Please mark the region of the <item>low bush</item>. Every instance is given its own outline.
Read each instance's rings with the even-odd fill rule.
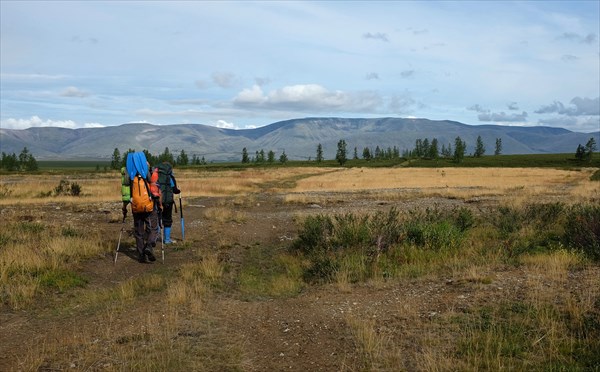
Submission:
[[[582,251],[593,260],[600,261],[600,206],[596,205],[574,205],[567,213],[566,223],[563,238],[566,244],[573,249]]]
[[[387,212],[377,212],[373,214],[359,215],[348,213],[331,217],[323,215],[309,216],[304,220],[297,239],[292,246],[293,250],[305,255],[309,262],[303,276],[307,282],[331,282],[342,270],[344,276],[351,282],[362,281],[375,277],[388,277],[398,271],[393,269],[393,262],[399,263],[398,258],[403,256],[397,252],[402,247],[434,252],[459,250],[466,231],[474,224],[474,218],[470,210],[464,208],[452,210],[443,210],[436,208],[430,208],[423,210],[413,210],[402,216],[394,207]],[[396,257],[388,260],[387,256]],[[349,257],[355,258],[349,261]]]

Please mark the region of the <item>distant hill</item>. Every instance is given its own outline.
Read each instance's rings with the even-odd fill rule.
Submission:
[[[315,157],[317,145],[322,144],[325,159],[334,159],[339,139],[345,139],[350,157],[356,146],[360,157],[364,147],[384,149],[398,147],[401,151],[413,149],[417,139],[437,139],[440,146],[451,144],[454,148],[454,140],[458,136],[467,143],[467,154],[473,152],[477,137],[481,136],[486,148],[486,154],[493,154],[497,137],[502,139],[502,154],[561,153],[575,153],[578,144],[584,144],[593,136],[600,145],[600,133],[580,133],[553,127],[522,127],[491,125],[468,125],[453,121],[436,121],[424,119],[381,118],[373,119],[347,118],[304,118],[277,122],[257,129],[234,130],[198,124],[157,125],[138,123],[99,128],[70,129],[51,127],[39,127],[20,130],[0,129],[0,147],[2,152],[19,154],[25,146],[39,160],[92,160],[109,159],[116,147],[123,153],[130,148],[139,151],[146,149],[154,154],[161,154],[167,146],[175,156],[183,149],[190,157],[195,154],[209,161],[240,161],[242,149],[246,147],[250,156],[262,149],[266,152],[273,150],[278,157],[284,149],[289,159],[306,159]]]

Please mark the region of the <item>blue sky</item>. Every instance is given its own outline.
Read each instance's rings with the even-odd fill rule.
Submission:
[[[600,131],[600,1],[382,1],[317,1],[303,2],[281,1],[169,1],[1,1],[0,71],[1,75],[0,127],[18,129],[36,126],[56,126],[72,128],[120,125],[131,122],[146,122],[160,125],[194,123],[237,129],[260,127],[280,120],[319,116],[352,117],[415,117],[478,124],[563,127],[578,132]]]

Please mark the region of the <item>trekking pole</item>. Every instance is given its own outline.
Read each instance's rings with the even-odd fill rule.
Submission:
[[[162,260],[163,265],[164,263],[165,256],[164,247],[164,225],[163,227],[161,223],[161,246]]]
[[[122,227],[120,231],[117,248],[116,249],[114,261],[114,264],[116,264],[118,256],[121,240],[122,234],[124,230],[125,226],[125,219],[124,217]]]
[[[186,240],[185,239],[184,219],[183,212],[182,203],[181,194],[179,196],[179,200],[180,212],[181,220],[180,218],[181,225],[182,241]]]

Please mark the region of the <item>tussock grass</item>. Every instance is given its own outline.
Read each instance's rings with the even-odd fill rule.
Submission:
[[[83,280],[77,276],[73,270],[74,265],[87,259],[102,255],[110,249],[96,234],[85,236],[71,226],[67,225],[63,226],[35,221],[30,221],[28,217],[20,214],[15,214],[4,219],[0,233],[0,298],[14,309],[21,309],[33,303],[35,297],[47,289],[63,291],[67,289],[85,284]]]
[[[226,207],[216,207],[208,209],[204,212],[204,217],[208,220],[210,220],[221,223],[228,222],[241,223],[245,222],[247,218],[245,212]]]

